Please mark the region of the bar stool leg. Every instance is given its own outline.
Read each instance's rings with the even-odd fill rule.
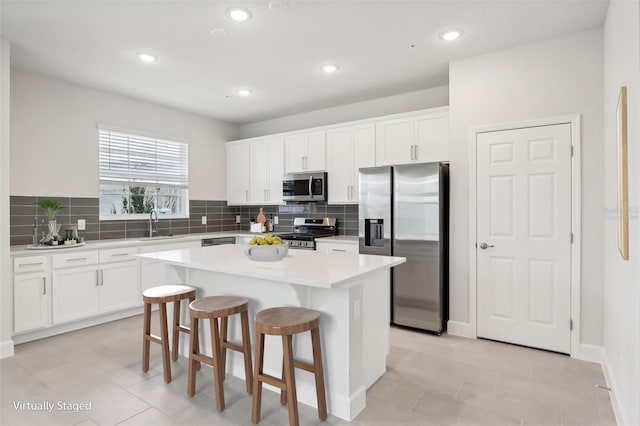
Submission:
[[[241,312],[242,341],[243,343],[243,353],[245,368],[245,378],[247,394],[251,395],[253,390],[253,383],[252,362],[251,358],[250,335],[249,326],[248,311]]]
[[[284,387],[280,392],[280,401],[281,405],[286,405],[287,401],[287,397],[286,390]],[[282,363],[282,367],[281,371],[282,371],[281,377],[283,382],[285,381],[285,364],[284,357],[283,355]]]
[[[210,322],[212,345],[212,351],[214,364],[213,368],[214,376],[214,382],[216,390],[216,406],[218,411],[223,411],[225,407],[223,390],[223,386],[221,360],[221,345],[217,318],[212,318]]]
[[[161,339],[162,353],[164,376],[164,380],[167,384],[171,382],[171,370],[169,349],[168,332],[168,327],[166,303],[160,303],[160,319]]]
[[[260,421],[261,409],[262,381],[258,378],[263,374],[264,352],[264,335],[260,331],[256,330],[255,355],[255,360],[253,384],[252,416],[252,421],[255,425]]]
[[[193,356],[199,353],[198,344],[198,338],[199,334],[198,325],[198,318],[191,317],[190,334],[190,347],[189,351],[188,372],[188,396],[193,397],[195,393],[196,381],[196,371],[197,367],[200,363],[193,358]]]
[[[178,353],[180,326],[180,316],[181,300],[174,301],[173,317],[172,334],[173,336],[171,354],[171,359],[176,362],[178,358]]]
[[[313,359],[315,378],[317,398],[318,412],[319,418],[323,421],[327,419],[326,395],[325,392],[323,368],[321,346],[319,328],[313,328],[311,332],[313,355]]]
[[[292,335],[282,335],[283,342],[284,374],[286,387],[287,401],[289,416],[289,422],[290,426],[299,426],[299,421],[296,390],[294,366],[292,342]]]
[[[228,342],[227,338],[228,332],[228,317],[220,317],[220,330],[221,338],[220,336],[221,346],[221,352],[220,363],[222,371],[222,379],[224,383],[226,376],[226,361],[227,349],[226,345]]]
[[[143,343],[142,366],[142,372],[148,372],[149,368],[150,340],[147,337],[150,336],[151,324],[151,303],[144,303],[143,331]]]

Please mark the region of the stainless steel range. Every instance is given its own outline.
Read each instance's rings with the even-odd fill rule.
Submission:
[[[283,240],[287,242],[290,248],[295,249],[299,249],[316,250],[316,245],[315,238],[327,237],[337,235],[337,222],[336,218],[294,218],[294,233],[280,233],[276,234]]]

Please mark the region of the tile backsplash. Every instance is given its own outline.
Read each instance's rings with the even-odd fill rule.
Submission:
[[[250,219],[258,216],[259,206],[228,206],[224,200],[190,200],[188,219],[161,219],[157,225],[160,235],[171,235],[228,231],[249,230]],[[58,214],[57,220],[64,230],[64,224],[77,224],[79,218],[86,221],[86,229],[78,233],[87,240],[94,240],[147,237],[148,233],[148,220],[99,220],[99,198],[58,197],[46,196],[48,198],[54,198],[67,207]],[[275,232],[289,232],[293,230],[293,217],[336,217],[338,221],[338,234],[343,235],[358,235],[358,205],[327,205],[325,202],[264,206],[267,217],[271,214],[279,216],[279,224],[275,228]],[[47,231],[47,218],[43,210],[34,204],[37,200],[46,197],[21,196],[10,196],[10,245],[32,244],[34,219],[37,224],[38,236]],[[241,224],[235,224],[236,215],[241,215]],[[202,225],[202,216],[207,216],[207,225]]]

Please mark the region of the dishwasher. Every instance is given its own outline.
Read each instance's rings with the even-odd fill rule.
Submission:
[[[236,237],[231,236],[233,237],[223,237],[205,238],[201,240],[201,243],[202,247],[221,245],[230,244],[236,244]]]

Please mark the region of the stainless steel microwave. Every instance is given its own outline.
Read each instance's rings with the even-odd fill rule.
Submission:
[[[317,172],[315,173],[295,173],[283,175],[283,201],[327,201],[327,172]]]

